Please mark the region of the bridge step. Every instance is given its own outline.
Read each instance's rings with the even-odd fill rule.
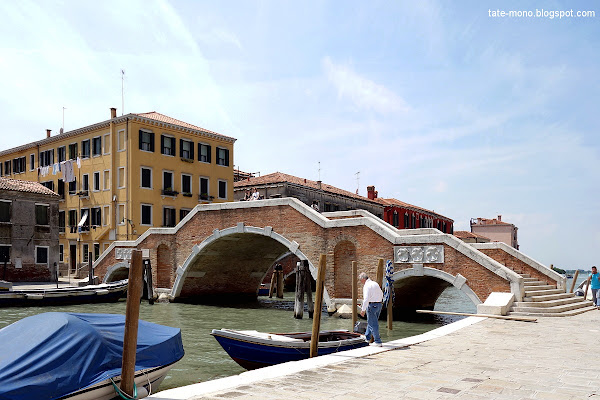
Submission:
[[[529,277],[525,277],[523,278],[524,282],[538,282],[539,280],[537,278]]]
[[[524,302],[539,302],[551,300],[564,299],[569,298],[573,298],[574,295],[571,293],[558,293],[560,294],[541,295],[526,297],[524,298]]]
[[[579,297],[571,296],[570,297],[551,300],[540,301],[534,302],[515,302],[514,305],[516,307],[528,307],[545,308],[575,303],[581,302],[583,299]]]
[[[590,305],[582,308],[579,308],[561,313],[551,312],[530,313],[528,312],[509,312],[508,315],[515,316],[527,316],[550,317],[564,317],[571,316],[575,315],[594,310],[596,310],[596,307]]]
[[[532,281],[524,280],[524,286],[541,286],[548,285],[548,283],[543,281],[535,280],[535,279]]]
[[[544,289],[542,290],[525,290],[525,297],[530,297],[544,295],[548,295],[565,293],[564,290],[560,289]]]
[[[582,301],[570,304],[554,306],[546,307],[513,307],[512,312],[521,312],[528,313],[536,315],[542,313],[544,314],[549,313],[562,313],[570,311],[581,308],[585,308],[591,306],[591,302],[587,301]]]
[[[531,291],[546,290],[557,289],[556,286],[557,285],[548,285],[544,283],[545,284],[535,285],[524,285],[524,288],[525,292]]]

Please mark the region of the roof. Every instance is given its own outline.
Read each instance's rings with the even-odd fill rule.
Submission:
[[[384,199],[386,198],[376,198],[375,200],[386,206],[396,206],[414,210],[430,214],[435,215],[448,220],[453,221],[452,219],[442,215],[430,210],[417,206],[408,203],[392,198]]]
[[[22,192],[33,193],[58,197],[56,193],[39,183],[30,181],[13,179],[9,178],[0,178],[0,190],[5,190]]]
[[[44,145],[92,131],[109,127],[111,122],[115,123],[119,123],[135,118],[150,120],[175,127],[179,127],[184,130],[189,130],[215,138],[219,138],[229,141],[236,142],[235,138],[216,133],[200,127],[193,125],[153,111],[145,113],[133,113],[124,115],[66,132],[48,137],[44,137],[43,139],[12,148],[0,151],[0,156],[10,154],[38,146]]]
[[[235,188],[251,187],[279,183],[290,183],[318,190],[320,189],[326,192],[348,197],[367,202],[380,205],[379,203],[370,199],[325,183],[310,180],[275,171],[274,173],[269,174],[258,177],[254,177],[233,183]]]
[[[482,235],[467,231],[455,231],[453,235],[461,239],[472,238],[476,239],[478,238],[490,240],[490,239]]]
[[[509,223],[496,219],[476,218],[478,219],[472,219],[471,221],[471,225],[474,226],[480,226],[499,225],[513,225],[514,227],[514,224]]]

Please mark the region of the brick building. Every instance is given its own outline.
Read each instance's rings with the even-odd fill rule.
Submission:
[[[449,218],[424,208],[420,207],[391,198],[389,199],[379,198],[374,186],[367,186],[368,198],[377,202],[384,207],[383,218],[386,222],[399,229],[435,228],[445,233],[453,233],[453,220]]]
[[[0,177],[0,279],[16,282],[21,281],[51,281],[53,267],[58,264],[60,258],[58,217],[59,213],[59,196],[49,189],[39,183]]]
[[[513,224],[502,221],[502,216],[498,215],[497,219],[476,218],[472,218],[470,222],[471,232],[482,235],[489,238],[493,242],[502,242],[518,250],[519,248],[517,236],[518,228]]]
[[[456,237],[467,243],[486,243],[490,242],[490,239],[482,235],[466,231],[457,231],[453,233]]]

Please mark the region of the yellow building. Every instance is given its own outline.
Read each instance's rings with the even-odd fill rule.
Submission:
[[[174,227],[196,204],[233,201],[233,147],[235,139],[157,113],[129,114],[117,117],[115,108],[111,108],[111,119],[82,128],[52,136],[49,130],[45,139],[0,152],[0,176],[40,182],[60,195],[59,212],[61,271],[66,272],[69,265],[71,274],[87,266],[89,252],[94,260],[115,240],[134,240],[151,227]]]

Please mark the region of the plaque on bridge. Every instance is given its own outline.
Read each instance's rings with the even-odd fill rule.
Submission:
[[[394,263],[444,263],[444,250],[443,245],[433,245],[431,246],[394,246]]]

